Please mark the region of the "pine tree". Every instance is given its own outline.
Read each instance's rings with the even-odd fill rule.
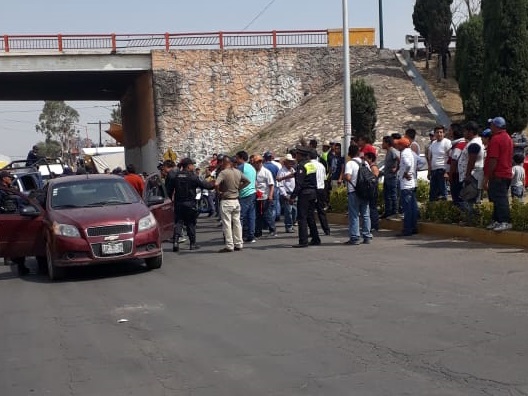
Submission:
[[[455,65],[456,75],[463,104],[465,118],[468,120],[478,120],[480,117],[480,94],[484,62],[483,25],[481,15],[471,17],[468,21],[461,24],[457,30],[457,39]]]
[[[481,120],[501,115],[507,120],[509,132],[522,131],[528,123],[528,0],[483,0],[482,3],[484,52],[485,58],[480,101],[481,105]]]
[[[353,134],[357,137],[367,137],[369,141],[374,142],[376,138],[375,129],[375,125],[377,121],[377,117],[376,113],[377,109],[377,102],[375,96],[373,87],[369,85],[363,80],[359,79],[352,82],[351,87],[351,121]]]

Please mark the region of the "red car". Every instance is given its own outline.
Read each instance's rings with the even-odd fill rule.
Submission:
[[[143,259],[149,269],[161,268],[163,258],[161,241],[172,238],[173,228],[173,205],[166,193],[164,185],[158,175],[152,175],[146,180],[145,196],[141,197],[122,177],[111,175],[77,175],[50,180],[39,201],[15,192],[4,190],[0,197],[8,203],[0,202],[0,257],[10,258],[20,265],[26,256],[36,256],[40,269],[47,269],[50,279],[54,280],[62,277],[65,267],[109,263],[122,260]]]

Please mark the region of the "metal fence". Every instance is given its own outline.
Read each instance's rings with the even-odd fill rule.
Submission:
[[[58,52],[62,53],[83,51],[90,52],[103,52],[117,53],[149,51],[155,49],[163,49],[167,51],[174,49],[219,49],[252,48],[317,47],[328,45],[328,30],[286,30],[284,31],[225,32],[203,33],[175,33],[153,34],[85,34],[73,35],[69,34],[45,35],[3,35],[0,41],[0,53],[13,53]]]

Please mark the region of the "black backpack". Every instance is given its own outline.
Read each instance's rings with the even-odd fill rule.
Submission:
[[[360,164],[358,161],[359,169],[356,183],[354,186],[356,194],[361,199],[369,201],[375,198],[378,190],[378,180],[377,178],[363,160]]]

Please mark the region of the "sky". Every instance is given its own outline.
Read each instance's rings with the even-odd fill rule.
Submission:
[[[0,34],[115,33],[162,33],[195,32],[324,29],[342,28],[343,22],[343,0],[147,0],[25,0],[9,3],[9,7],[3,7],[0,13]],[[44,102],[0,102],[0,141],[9,143],[0,147],[0,153],[17,159],[25,156],[33,144],[43,140],[43,135],[34,131]],[[413,34],[412,13],[415,0],[383,0],[384,28],[384,43],[386,48],[399,49],[405,47],[405,34]],[[66,102],[80,113],[79,129],[83,138],[87,134],[94,142],[99,140],[98,126],[86,123],[109,120],[112,106],[116,102]],[[349,27],[374,27],[378,33],[378,0],[348,0]]]

